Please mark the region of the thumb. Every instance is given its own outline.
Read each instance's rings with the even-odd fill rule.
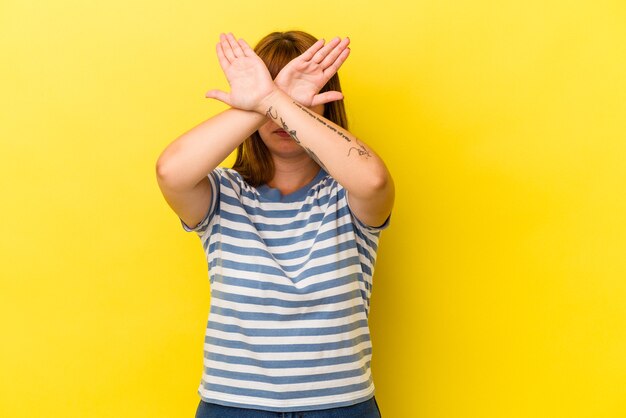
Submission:
[[[315,95],[313,98],[311,106],[315,106],[320,104],[324,104],[335,101],[342,100],[343,98],[343,93],[336,91],[328,91],[323,93]]]
[[[205,95],[206,98],[210,98],[218,100],[230,105],[230,95],[223,91],[215,89],[206,92]]]

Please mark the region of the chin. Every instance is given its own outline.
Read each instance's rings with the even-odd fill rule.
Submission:
[[[291,146],[279,147],[269,151],[275,156],[281,158],[302,158],[303,155],[308,157],[308,156],[302,147],[294,143],[295,146]]]

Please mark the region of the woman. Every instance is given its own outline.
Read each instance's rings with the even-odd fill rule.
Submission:
[[[371,344],[367,321],[379,233],[388,225],[394,199],[394,183],[382,160],[363,142],[348,131],[337,71],[349,54],[349,39],[334,39],[327,43],[300,31],[268,34],[253,51],[244,40],[222,34],[216,48],[219,62],[229,82],[230,93],[212,89],[205,95],[232,106],[180,136],[162,152],[157,163],[157,178],[164,197],[180,219],[183,229],[198,233],[207,255],[211,288],[211,305],[205,339],[204,370],[198,392],[201,398],[196,417],[380,417],[370,370]],[[236,148],[239,153],[233,169],[217,167]]]

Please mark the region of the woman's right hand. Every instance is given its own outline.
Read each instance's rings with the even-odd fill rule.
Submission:
[[[291,61],[279,72],[274,81],[277,86],[297,102],[307,107],[311,107],[343,99],[342,92],[330,91],[318,94],[323,87],[338,70],[350,53],[348,46],[350,41],[347,37],[341,40],[337,36],[327,44],[321,38],[305,52]]]
[[[244,110],[260,111],[258,107],[262,100],[277,90],[277,86],[273,81],[267,68],[262,60],[243,39],[237,40],[232,33],[220,34],[220,42],[215,46],[219,62],[230,86],[230,93],[215,89],[206,92],[205,97],[219,100],[230,106]]]

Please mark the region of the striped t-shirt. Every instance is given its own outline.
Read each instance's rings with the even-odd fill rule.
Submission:
[[[204,401],[229,406],[285,412],[325,409],[352,405],[370,399],[375,393],[370,367],[372,352],[368,322],[372,279],[380,231],[388,226],[389,219],[381,226],[376,228],[365,225],[354,216],[349,208],[345,189],[322,169],[311,182],[295,192],[282,196],[278,190],[265,185],[255,188],[246,183],[235,170],[219,167],[208,174],[213,196],[208,213],[194,229],[181,222],[184,230],[198,233],[207,257],[211,297],[204,347],[204,366],[198,393]]]

